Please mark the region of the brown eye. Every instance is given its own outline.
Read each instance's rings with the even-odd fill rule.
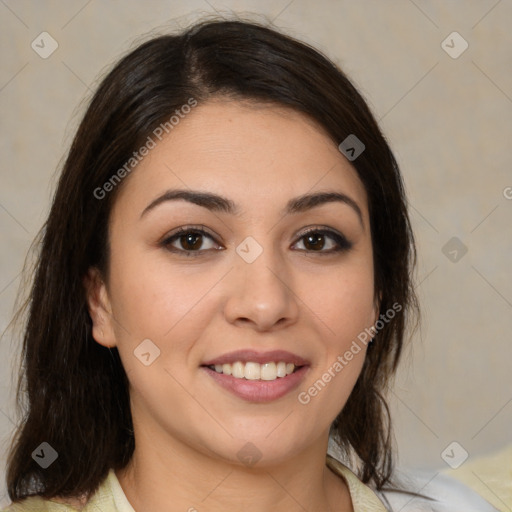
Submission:
[[[320,254],[327,254],[349,250],[353,244],[347,240],[344,236],[334,231],[322,229],[312,229],[302,235],[300,240],[303,240],[304,250],[308,252],[316,252]]]
[[[190,233],[185,235],[181,235],[178,239],[180,242],[182,247],[186,250],[195,250],[199,249],[202,244],[202,237],[203,235],[195,233]]]
[[[307,250],[315,250],[322,249],[325,245],[325,236],[320,233],[315,233],[313,234],[309,234],[304,237],[305,242],[305,246]]]
[[[205,243],[205,239],[214,242],[213,237],[201,229],[181,228],[177,232],[167,237],[162,241],[161,245],[170,251],[188,256],[198,256],[205,252],[218,247],[215,243],[211,244],[210,242],[210,247],[204,247]]]

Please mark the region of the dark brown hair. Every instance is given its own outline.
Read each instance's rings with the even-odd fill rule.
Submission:
[[[400,357],[408,321],[418,309],[411,279],[416,257],[402,180],[395,158],[364,99],[341,70],[315,49],[263,25],[240,21],[202,21],[178,35],[155,36],[122,58],[101,82],[83,117],[60,175],[49,216],[36,240],[39,251],[26,311],[21,368],[16,397],[23,416],[8,457],[7,488],[12,502],[34,494],[47,498],[89,496],[97,490],[110,468],[119,469],[127,465],[135,449],[127,379],[116,348],[107,350],[93,339],[83,280],[89,268],[95,266],[108,280],[108,218],[121,184],[100,200],[96,193],[160,125],[192,97],[200,104],[220,96],[236,101],[242,99],[288,107],[307,115],[322,126],[337,146],[352,133],[365,144],[365,151],[352,163],[367,191],[374,258],[375,291],[382,313],[399,304],[403,310],[377,333],[373,343],[369,345],[362,372],[347,402],[332,425],[331,434],[348,459],[355,462],[360,479],[380,490],[390,479],[393,467],[391,426],[384,396]],[[43,441],[49,443],[58,453],[57,461],[43,470],[30,455]]]

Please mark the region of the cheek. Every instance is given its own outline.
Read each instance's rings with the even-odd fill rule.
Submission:
[[[354,259],[330,273],[329,278],[318,281],[324,286],[313,288],[313,292],[308,297],[308,304],[311,304],[317,319],[317,326],[322,332],[324,351],[318,362],[318,366],[314,368],[308,381],[301,403],[312,402],[312,408],[320,407],[334,419],[348,398],[360,374],[365,358],[368,343],[371,338],[365,330],[372,326],[376,318],[374,298],[374,284],[373,267],[371,258]]]
[[[211,288],[218,280],[218,276],[211,273],[199,273],[191,267],[189,270],[176,266],[172,267],[165,258],[152,258],[142,251],[138,254],[134,252],[119,260],[112,274],[113,301],[116,315],[127,331],[137,338],[152,337],[163,340],[179,329],[181,322],[197,315],[198,306]]]
[[[151,258],[145,253],[136,254],[126,251],[124,259],[119,257],[111,275],[113,304],[115,319],[114,327],[120,356],[127,374],[131,377],[133,386],[141,392],[147,387],[148,396],[159,388],[166,394],[170,392],[179,393],[182,388],[164,371],[170,369],[179,382],[187,382],[190,366],[197,358],[193,351],[197,341],[203,337],[219,308],[212,291],[225,272],[220,269],[200,272],[195,266],[171,265],[165,257]],[[147,352],[142,342],[147,343],[150,351],[158,355],[147,368],[134,355]]]
[[[330,345],[337,345],[340,350],[345,344],[374,323],[376,314],[374,302],[374,283],[373,272],[371,264],[360,264],[340,267],[317,281],[317,286],[310,286],[310,291],[307,295],[307,302],[323,325],[328,337]]]

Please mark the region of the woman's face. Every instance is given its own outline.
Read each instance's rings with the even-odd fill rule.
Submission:
[[[376,323],[378,312],[374,297],[373,259],[366,192],[353,167],[321,129],[295,111],[216,100],[196,107],[147,155],[122,185],[110,216],[110,273],[107,285],[97,282],[89,296],[94,338],[104,346],[117,346],[130,383],[131,408],[138,443],[163,451],[161,440],[225,460],[242,461],[242,454],[262,458],[260,464],[277,462],[326,441],[330,424],[343,407],[362,368],[366,347],[359,342],[360,351],[350,359],[344,356],[362,331]],[[169,198],[178,189],[184,194],[208,194],[200,201]],[[340,194],[341,200],[317,201],[302,197],[324,193]]]

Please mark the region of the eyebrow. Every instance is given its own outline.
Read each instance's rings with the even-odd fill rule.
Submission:
[[[214,212],[219,212],[234,215],[239,215],[241,210],[232,200],[216,194],[194,190],[172,189],[167,191],[152,201],[142,212],[141,218],[151,210],[164,202],[178,200],[184,200],[202,207]],[[363,228],[364,226],[362,212],[355,200],[343,193],[331,191],[313,193],[305,194],[289,200],[285,207],[279,214],[284,215],[301,213],[327,203],[336,202],[341,202],[351,207],[356,213]]]

